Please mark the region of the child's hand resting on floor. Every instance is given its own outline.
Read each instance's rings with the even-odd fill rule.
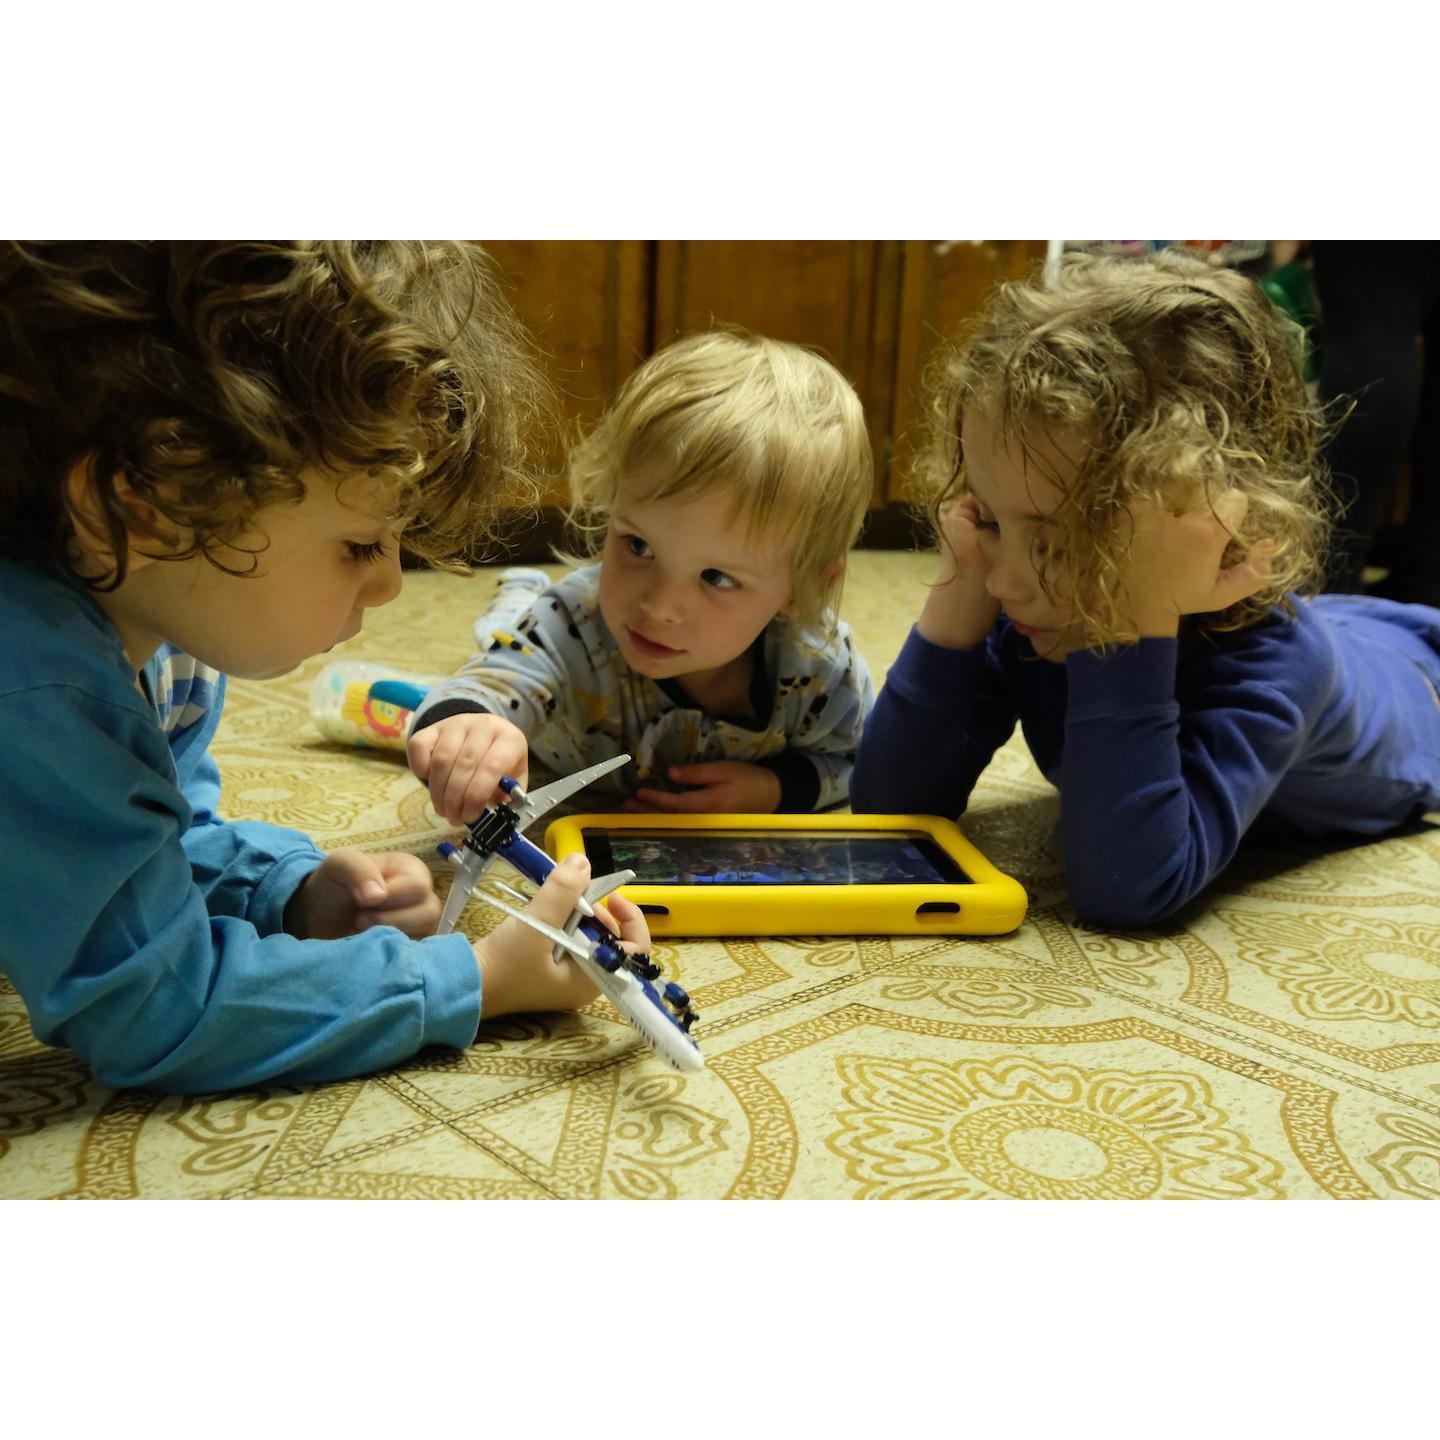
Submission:
[[[528,747],[525,735],[517,726],[499,716],[487,713],[467,713],[449,716],[414,733],[407,744],[407,756],[411,771],[428,786],[433,808],[450,825],[467,825],[476,820],[486,807],[505,798],[498,784],[502,776],[511,776],[524,786],[528,779]]]
[[[673,782],[697,787],[678,793],[643,787],[622,807],[627,811],[639,813],[773,813],[781,802],[781,781],[773,769],[756,764],[737,761],[720,761],[670,766],[667,773]]]
[[[482,983],[482,1019],[518,1012],[573,1010],[593,1000],[599,992],[578,966],[568,958],[556,961],[550,940],[510,917],[473,945]],[[528,907],[527,913],[558,928],[564,925],[590,878],[589,861],[582,855],[573,855],[556,865]],[[596,915],[633,951],[649,952],[650,936],[641,910],[616,892],[596,907]]]
[[[306,939],[338,939],[378,925],[392,925],[415,939],[433,935],[441,914],[441,903],[435,894],[432,874],[421,858],[406,852],[367,853],[347,847],[330,853],[298,888],[287,905],[284,918],[285,932]]]

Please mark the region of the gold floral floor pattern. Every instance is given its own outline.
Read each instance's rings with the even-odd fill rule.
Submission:
[[[0,981],[0,1197],[67,1197],[1440,1198],[1440,830],[1341,849],[1248,847],[1216,889],[1166,930],[1118,936],[1085,929],[1069,908],[1054,839],[1059,804],[1017,736],[988,769],[964,826],[980,847],[1028,888],[1032,910],[1019,932],[992,940],[803,938],[659,944],[656,957],[696,998],[707,1071],[681,1078],[643,1049],[603,1001],[571,1017],[521,1017],[487,1025],[467,1052],[427,1051],[399,1070],[341,1083],[186,1098],[101,1088],[73,1056],[37,1044],[14,991]],[[277,682],[235,684],[216,748],[225,781],[224,811],[306,828],[323,844],[410,849],[430,860],[441,833],[400,758],[322,742],[308,720],[306,696],[321,659]],[[494,583],[486,573],[473,580],[419,573],[343,655],[440,673],[468,654],[469,625]],[[913,554],[860,552],[843,606],[879,679],[918,609],[930,562]]]

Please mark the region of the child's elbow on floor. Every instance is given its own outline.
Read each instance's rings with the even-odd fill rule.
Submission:
[[[105,1087],[118,1090],[143,1089],[175,1094],[201,1094],[232,1088],[236,1082],[218,1074],[203,1074],[204,1067],[179,1063],[171,1056],[139,1053],[135,1050],[103,1044],[93,1045],[75,1044],[75,1053],[89,1068],[96,1081]]]
[[[109,1054],[87,1055],[76,1051],[99,1084],[114,1090],[147,1089],[175,1093],[198,1093],[191,1087],[175,1083],[168,1078],[163,1068],[136,1063],[132,1057]]]
[[[1077,916],[1082,924],[1092,929],[1108,931],[1133,931],[1153,928],[1170,919],[1184,905],[1186,897],[1171,901],[1153,896],[1132,896],[1112,893],[1101,896],[1071,895]]]

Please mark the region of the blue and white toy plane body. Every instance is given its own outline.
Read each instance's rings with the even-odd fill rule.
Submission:
[[[662,1058],[679,1071],[703,1070],[704,1059],[689,1030],[697,1018],[685,991],[673,981],[656,990],[662,972],[646,955],[628,953],[595,916],[594,905],[636,877],[629,869],[593,879],[562,930],[535,919],[521,908],[531,898],[496,880],[490,883],[519,903],[515,906],[476,886],[498,854],[538,887],[554,867],[554,861],[519,832],[535,818],[605,774],[631,760],[626,753],[566,777],[529,794],[509,776],[500,781],[508,801],[491,807],[471,825],[461,847],[443,843],[438,850],[458,868],[436,934],[450,934],[471,895],[542,933],[575,962],[623,1016]]]

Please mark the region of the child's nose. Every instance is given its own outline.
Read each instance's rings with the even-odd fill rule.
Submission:
[[[369,577],[360,597],[362,606],[373,608],[388,604],[398,596],[402,587],[402,575],[399,546],[395,544],[377,565]]]
[[[1003,546],[986,575],[986,587],[991,596],[1003,604],[1023,599],[1029,590],[1026,579],[1027,571],[1033,579],[1033,569],[1027,556],[1018,557]]]
[[[642,608],[649,619],[658,623],[673,623],[681,619],[683,602],[678,583],[658,578],[649,588],[642,599]]]

